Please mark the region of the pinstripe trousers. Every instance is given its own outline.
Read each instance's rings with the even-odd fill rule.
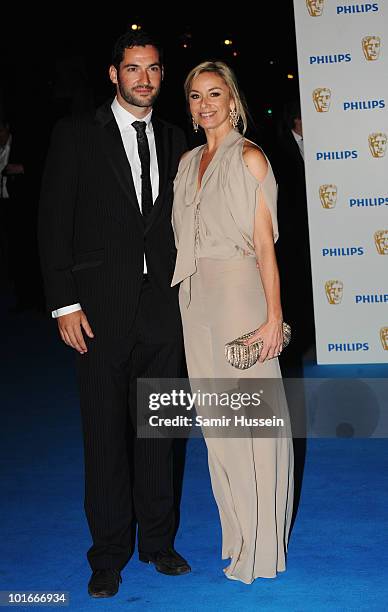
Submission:
[[[180,373],[182,354],[181,320],[174,321],[171,316],[171,303],[164,303],[145,276],[134,323],[129,331],[120,337],[109,338],[95,330],[95,338],[88,341],[88,353],[77,356],[81,411],[84,441],[85,481],[85,510],[93,542],[88,552],[88,559],[92,569],[123,569],[134,550],[134,533],[136,521],[138,528],[138,547],[140,552],[155,552],[171,544],[175,529],[172,450],[172,439],[141,439],[136,437],[136,378],[178,377]]]

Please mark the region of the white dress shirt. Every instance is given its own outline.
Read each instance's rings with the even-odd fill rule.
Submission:
[[[303,159],[304,159],[304,152],[303,137],[296,132],[292,129],[291,130],[291,131],[298,145],[300,153]]]
[[[135,121],[139,121],[139,119],[130,113],[119,104],[116,97],[111,106],[112,111],[119,128],[125,151],[131,167],[132,175],[136,193],[140,209],[141,209],[141,164],[138,152],[136,129],[131,125]],[[146,133],[149,145],[150,153],[150,169],[153,203],[157,199],[159,191],[159,175],[154,132],[151,121],[152,115],[152,109],[149,114],[140,121],[146,122]],[[77,311],[82,309],[81,305],[79,303],[52,310],[52,317],[54,318]],[[143,268],[145,274],[147,271],[146,259],[144,252],[144,263]]]

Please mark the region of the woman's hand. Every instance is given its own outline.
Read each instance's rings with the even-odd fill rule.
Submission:
[[[245,341],[245,344],[249,345],[259,340],[263,340],[263,347],[258,361],[261,363],[268,359],[271,359],[279,356],[283,347],[283,335],[282,322],[281,318],[276,320],[269,320],[259,328],[255,335],[250,339]]]

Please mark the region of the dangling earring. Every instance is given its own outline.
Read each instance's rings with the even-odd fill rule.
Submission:
[[[199,126],[197,122],[196,124],[194,117],[192,117],[193,130],[197,133],[199,128]]]
[[[235,108],[230,110],[229,117],[230,122],[233,128],[236,129],[237,126],[240,118]]]

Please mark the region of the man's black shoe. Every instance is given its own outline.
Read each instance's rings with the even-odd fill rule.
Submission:
[[[150,563],[154,564],[157,571],[164,574],[171,575],[182,575],[190,572],[191,568],[185,559],[176,552],[171,546],[165,549],[154,553],[145,553],[139,552],[139,560],[146,563]]]
[[[114,596],[118,591],[119,585],[122,581],[122,579],[119,571],[114,569],[101,569],[94,571],[88,584],[88,592],[90,596],[97,598],[105,598]]]

